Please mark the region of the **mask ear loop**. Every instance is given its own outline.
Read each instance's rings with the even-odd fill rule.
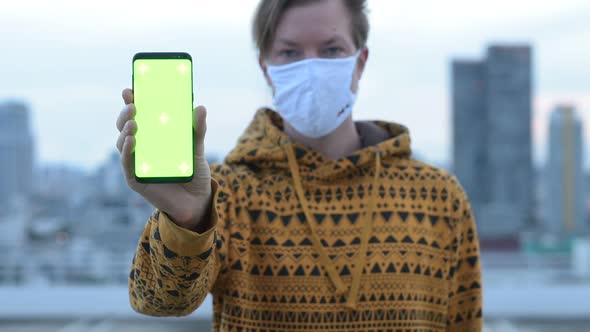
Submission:
[[[353,78],[358,64],[359,58],[365,48],[365,47],[362,48],[357,50],[353,56],[351,56],[355,58],[355,66],[353,69],[353,71],[351,79],[351,86],[352,84],[352,80]],[[357,84],[356,89],[358,91],[354,92],[351,90],[350,92],[352,96],[352,103],[354,104],[356,100],[360,86],[361,85]]]

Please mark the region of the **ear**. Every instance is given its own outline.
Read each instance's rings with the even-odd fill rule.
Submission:
[[[357,61],[357,66],[355,72],[355,78],[356,80],[360,80],[364,71],[368,58],[369,54],[369,49],[365,46],[361,51]]]
[[[262,71],[266,81],[268,85],[272,88],[274,94],[274,88],[271,80],[268,74],[267,66],[263,55],[260,53],[258,57],[258,61],[260,68]]]
[[[356,93],[358,89],[358,83],[362,77],[366,64],[368,60],[369,53],[369,49],[365,46],[361,51],[359,56],[357,60],[357,64],[355,68],[355,70],[353,74],[353,78],[351,88],[352,91]]]

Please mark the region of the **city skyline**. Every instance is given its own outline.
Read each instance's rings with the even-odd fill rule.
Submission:
[[[518,243],[518,235],[534,217],[534,190],[535,185],[532,156],[531,116],[532,112],[531,99],[535,93],[531,83],[534,72],[531,65],[534,51],[529,45],[514,45],[510,46],[495,44],[488,46],[484,59],[456,60],[452,62],[453,138],[453,156],[454,172],[462,184],[470,198],[478,225],[478,231],[483,246],[489,241],[512,246]]]
[[[141,2],[143,15],[130,20],[125,16],[140,3],[132,1],[118,5],[107,3],[97,7],[61,0],[48,4],[25,0],[6,4],[0,14],[0,28],[7,32],[0,37],[1,48],[6,49],[0,68],[0,100],[23,99],[29,103],[39,162],[44,164],[62,163],[78,165],[87,170],[95,169],[113,151],[117,133],[113,123],[122,106],[120,91],[130,85],[131,56],[136,52],[150,50],[186,50],[195,58],[195,101],[209,107],[207,151],[222,157],[231,149],[258,107],[270,104],[270,92],[260,72],[249,32],[250,16],[257,1],[221,2],[191,1],[181,13],[170,7]],[[590,46],[586,42],[590,37],[590,4],[583,1],[567,0],[558,4],[533,2],[476,4],[461,0],[453,0],[445,4],[427,3],[434,11],[423,11],[424,4],[405,4],[386,1],[370,1],[372,30],[369,39],[370,58],[360,88],[359,100],[354,112],[356,119],[379,119],[404,123],[410,130],[414,150],[428,161],[450,162],[451,140],[448,60],[452,58],[480,58],[482,47],[492,43],[529,43],[535,48],[533,84],[536,92],[533,107],[534,159],[538,167],[545,160],[549,114],[556,103],[576,104],[586,124],[590,122],[590,93],[588,87]],[[586,144],[586,169],[590,169],[590,146]],[[585,141],[590,141],[590,126],[586,125]]]

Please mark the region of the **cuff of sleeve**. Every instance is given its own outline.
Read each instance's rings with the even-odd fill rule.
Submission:
[[[182,256],[191,256],[200,254],[210,249],[213,245],[218,217],[218,212],[215,207],[216,196],[218,185],[217,181],[213,179],[211,181],[213,198],[210,215],[211,223],[212,227],[203,233],[195,232],[181,227],[175,224],[165,212],[160,211],[158,222],[160,235],[163,242],[169,249]]]

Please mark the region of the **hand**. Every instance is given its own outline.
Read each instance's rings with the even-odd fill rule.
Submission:
[[[204,220],[210,207],[211,199],[211,180],[210,169],[204,153],[204,139],[206,131],[206,109],[203,105],[195,108],[194,125],[195,135],[194,166],[194,173],[192,181],[187,183],[177,183],[149,184],[137,182],[134,175],[134,159],[133,150],[135,146],[135,134],[138,126],[134,120],[135,112],[133,91],[125,88],[122,93],[125,106],[120,113],[116,122],[116,126],[120,133],[116,143],[116,146],[120,153],[122,166],[127,183],[130,188],[142,196],[158,209],[167,213],[174,222],[181,227],[193,230],[207,229],[209,225],[205,225],[208,220]]]

